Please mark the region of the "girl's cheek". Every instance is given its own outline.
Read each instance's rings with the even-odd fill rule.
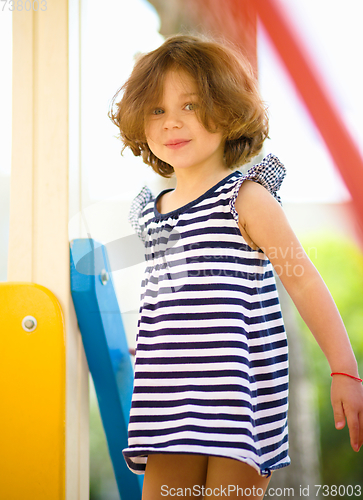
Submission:
[[[157,157],[159,158],[159,154],[157,154],[157,150],[155,142],[153,141],[149,138],[147,138],[147,143],[151,152]]]
[[[151,138],[155,137],[155,134],[152,126],[150,126],[150,124],[147,124],[145,127],[145,135],[148,142],[154,140]]]
[[[145,137],[147,138],[146,139],[150,149],[152,149],[155,145],[155,141],[153,141],[153,140],[149,135]]]

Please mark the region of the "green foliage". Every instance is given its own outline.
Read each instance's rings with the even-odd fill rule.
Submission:
[[[346,327],[357,359],[361,375],[363,371],[363,255],[359,248],[353,243],[335,235],[321,235],[317,238],[303,241],[303,246],[324,280],[334,299]],[[334,425],[334,420],[330,400],[330,385],[331,381],[328,365],[323,354],[304,323],[300,319],[303,332],[307,339],[307,346],[309,357],[311,361],[309,369],[314,383],[318,390],[320,430],[321,441],[322,483],[329,485],[363,485],[363,450],[357,454],[351,449],[347,424],[343,430],[337,431]]]

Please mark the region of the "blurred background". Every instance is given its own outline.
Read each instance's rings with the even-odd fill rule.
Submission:
[[[83,0],[79,18],[72,18],[72,0],[70,0],[70,181],[69,240],[88,234],[104,244],[132,233],[127,221],[129,203],[145,183],[156,193],[174,182],[156,177],[153,171],[126,150],[122,157],[116,129],[107,116],[112,97],[127,78],[137,55],[154,49],[169,35],[180,32],[197,32],[202,29],[198,8],[194,13],[182,0],[109,0],[101,4],[95,0]],[[288,169],[281,192],[285,211],[294,229],[331,291],[347,327],[362,375],[363,371],[363,259],[361,235],[348,192],[321,137],[262,25],[257,26],[257,57],[260,88],[270,113],[270,134],[261,157],[271,152],[278,156]],[[363,486],[363,453],[355,454],[350,448],[347,430],[336,432],[330,402],[330,372],[326,360],[281,289],[281,295],[290,343],[291,368],[290,417],[291,466],[274,475],[271,485],[304,487],[310,484],[309,497],[317,497],[313,484]],[[323,77],[346,125],[363,155],[363,72],[361,62],[363,3],[359,0],[280,0],[294,28],[304,41]],[[7,259],[11,162],[11,11],[0,11],[0,72],[0,281],[7,281]],[[119,498],[98,410],[97,399],[90,382],[90,441],[91,447],[90,500],[115,500]],[[128,269],[114,269],[113,276],[129,342],[134,346],[140,281],[143,267],[141,263]],[[72,211],[72,165],[82,165],[81,185],[76,187],[82,192],[82,213]],[[73,133],[77,119],[83,124],[78,133]],[[71,56],[77,46],[81,48],[79,59]],[[347,491],[342,489],[338,496],[348,497]]]

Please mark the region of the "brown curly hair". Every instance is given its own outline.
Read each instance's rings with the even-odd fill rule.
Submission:
[[[198,87],[199,105],[197,109],[198,117],[208,132],[222,131],[225,142],[224,160],[227,167],[234,168],[242,165],[259,153],[268,134],[268,123],[267,112],[257,88],[257,83],[250,65],[246,59],[232,46],[202,37],[186,35],[177,35],[169,38],[158,48],[139,57],[129,78],[112,99],[109,117],[118,127],[124,148],[129,147],[135,156],[142,156],[144,163],[151,165],[156,172],[165,177],[170,177],[174,171],[173,167],[157,158],[150,150],[146,140],[144,121],[145,113],[161,99],[165,74],[171,70],[182,70],[194,79]]]

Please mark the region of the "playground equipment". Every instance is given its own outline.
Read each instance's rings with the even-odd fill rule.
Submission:
[[[0,470],[0,498],[6,500],[85,500],[89,498],[89,394],[88,387],[89,373],[70,291],[68,224],[70,206],[69,179],[72,178],[72,189],[80,169],[79,165],[69,168],[69,55],[68,44],[70,7],[81,3],[56,0],[49,3],[46,11],[29,9],[30,1],[23,10],[13,9],[13,74],[12,155],[8,273],[8,282],[4,286],[26,284],[23,297],[15,291],[7,307],[1,302],[2,326],[12,307],[15,320],[5,328],[0,328],[2,341],[7,343],[6,363],[9,368],[16,367],[16,372],[2,372],[1,387],[13,392],[15,398],[22,379],[26,381],[33,376],[28,364],[33,355],[37,354],[35,369],[41,369],[41,363],[49,363],[43,358],[46,353],[36,341],[42,337],[45,347],[49,339],[57,333],[52,326],[43,332],[42,321],[48,321],[46,309],[38,316],[39,294],[35,296],[32,287],[41,286],[58,299],[63,315],[63,372],[53,390],[55,398],[63,394],[63,401],[58,408],[62,416],[53,414],[53,441],[49,440],[49,445],[44,445],[47,453],[25,454],[26,441],[13,429],[12,451],[5,453],[2,444],[5,433],[3,426],[0,439],[0,450],[7,467]],[[29,395],[22,390],[19,395],[28,397],[29,404],[25,407],[15,406],[17,417],[26,428],[28,420],[28,412],[39,411],[32,405],[37,405],[47,413],[44,381],[39,376],[29,388]],[[25,341],[23,356],[24,364],[18,355],[18,344],[13,342],[18,334],[20,343],[21,320],[29,314],[37,319],[38,327]],[[27,428],[38,448],[44,439],[45,423],[39,414],[39,425]],[[47,469],[61,452],[63,473],[48,474]],[[11,406],[3,407],[4,398],[0,397],[1,417],[6,413],[10,415],[7,424],[15,426],[16,422]],[[71,210],[81,210],[80,198],[72,195]],[[33,474],[24,472],[31,462]],[[58,443],[62,450],[52,447],[52,443]],[[42,349],[34,352],[35,345]]]
[[[61,307],[55,296],[45,287],[30,283],[0,282],[0,306],[1,328],[0,343],[1,361],[0,366],[1,398],[0,425],[1,429],[0,446],[0,498],[6,500],[32,499],[43,500],[61,500],[65,498],[65,370],[66,358],[64,320]]]
[[[0,366],[0,378],[3,387],[1,401],[4,409],[0,414],[0,423],[2,431],[0,461],[0,498],[6,500],[30,499],[45,500],[63,500],[65,496],[65,393],[66,353],[64,320],[61,307],[55,296],[45,287],[30,283],[0,283],[0,315],[3,319],[3,333],[0,337],[0,349],[4,359]],[[106,248],[92,239],[77,239],[70,243],[71,281],[71,290],[88,364],[97,394],[100,411],[119,492],[122,499],[141,500],[142,476],[137,476],[128,469],[122,455],[122,449],[127,446],[127,429],[133,385],[133,370],[120,311],[116,296]]]
[[[142,480],[143,476],[133,474],[127,467],[122,455],[122,449],[127,447],[127,429],[133,386],[133,370],[120,311],[116,296],[110,267],[106,249],[103,245],[91,239],[79,239],[71,241],[71,290],[88,364],[93,380],[97,396],[100,411],[118,488],[122,499],[135,500],[141,499]]]
[[[71,294],[68,224],[70,207],[74,213],[82,210],[82,199],[74,186],[81,183],[81,168],[78,160],[69,165],[68,146],[70,138],[79,138],[79,115],[69,135],[69,114],[80,108],[80,98],[69,107],[69,61],[72,57],[72,69],[79,64],[80,54],[68,50],[68,35],[70,20],[76,24],[81,12],[81,1],[55,0],[49,3],[46,11],[13,10],[13,114],[11,195],[8,282],[0,284],[0,302],[2,323],[0,336],[2,359],[0,366],[1,393],[0,482],[0,500],[85,500],[89,498],[88,366],[85,351],[95,383],[119,487],[130,487],[136,496],[140,494],[139,478],[123,479],[122,464],[117,462],[115,448],[125,437],[127,404],[122,402],[124,393],[129,398],[131,377],[129,357],[125,353],[126,346],[122,337],[114,337],[107,328],[105,301],[115,304],[112,279],[107,279],[107,258],[104,253],[105,273],[82,277],[77,275],[77,259],[84,250],[83,243],[74,241],[72,291],[79,322],[84,338],[80,336]],[[360,192],[363,181],[363,161],[326,90],[323,86],[301,41],[297,39],[278,0],[201,0],[197,2],[190,0],[193,7],[197,4],[203,7],[205,20],[211,13],[215,24],[225,35],[249,33],[249,53],[254,57],[257,16],[261,20],[284,61],[311,113],[351,193],[358,218],[363,228],[363,199]],[[84,302],[92,303],[92,315],[103,334],[99,339],[99,350],[112,383],[108,395],[120,420],[114,421],[104,408],[101,387],[107,385],[94,368],[94,348],[87,334],[90,330],[90,315],[84,313]],[[226,31],[225,15],[233,12],[234,30]],[[117,329],[123,332],[119,317]],[[121,381],[121,374],[127,381],[125,386]],[[69,202],[70,185],[73,191]]]

